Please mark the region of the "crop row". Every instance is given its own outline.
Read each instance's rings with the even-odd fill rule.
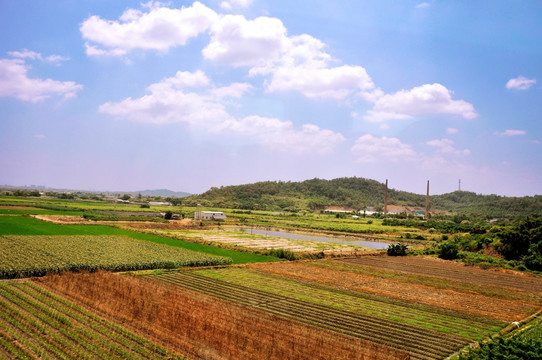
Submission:
[[[113,271],[123,271],[162,268],[174,268],[184,266],[200,266],[224,264],[231,264],[231,259],[153,243],[120,236],[25,236],[7,235],[0,237],[0,278],[12,278],[44,275],[49,272],[89,270],[103,269]]]
[[[470,338],[480,339],[490,332],[496,331],[505,324],[502,323],[460,313],[430,306],[418,304],[368,293],[340,289],[311,282],[279,276],[243,268],[225,268],[223,269],[198,271],[199,274],[253,288],[325,305],[354,312],[362,315],[366,315],[449,333]]]
[[[327,306],[267,292],[211,278],[191,272],[184,271],[176,273],[168,273],[160,275],[148,275],[156,279],[193,290],[199,291],[222,299],[248,305],[279,316],[292,319],[365,340],[378,343],[408,352],[413,359],[433,359],[442,358],[469,343],[468,339],[423,328],[356,313]]]
[[[0,286],[0,357],[24,359],[42,358],[75,359],[93,359],[97,358],[108,359],[182,359],[160,347],[126,330],[80,308],[65,299],[59,297],[30,282],[2,282]]]
[[[538,293],[542,293],[542,279],[538,277],[517,275],[504,273],[491,270],[486,270],[443,261],[437,259],[414,257],[363,257],[340,260],[348,263],[416,274],[428,275],[443,278],[493,286],[506,287]]]

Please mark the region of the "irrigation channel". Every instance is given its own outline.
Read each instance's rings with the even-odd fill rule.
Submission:
[[[334,243],[346,245],[357,246],[374,249],[387,249],[390,244],[382,242],[343,238],[320,236],[305,235],[299,234],[280,231],[274,231],[261,229],[249,228],[238,228],[233,231],[241,231],[252,234],[275,237],[299,240],[320,241],[318,242]]]
[[[442,359],[467,345],[471,340],[462,337],[364,315],[362,315],[320,304],[312,303],[289,297],[247,287],[208,277],[188,271],[147,276],[181,287],[197,291],[228,301],[250,306],[269,313],[365,340],[385,345],[408,352],[412,359],[426,360],[437,359]]]

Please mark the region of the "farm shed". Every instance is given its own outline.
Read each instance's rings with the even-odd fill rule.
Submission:
[[[222,212],[216,211],[196,211],[194,215],[194,219],[197,220],[219,220],[221,221],[226,219],[226,215]]]

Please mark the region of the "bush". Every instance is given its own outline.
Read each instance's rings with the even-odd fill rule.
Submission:
[[[168,211],[170,210],[166,211],[164,218],[167,220],[171,219],[173,215],[172,211]]]
[[[404,256],[406,255],[407,245],[401,244],[397,243],[399,244],[393,245],[395,244],[390,244],[387,249],[387,252],[388,256]]]
[[[141,203],[140,208],[150,208],[150,205],[148,204],[142,204]]]
[[[451,260],[455,259],[459,256],[458,255],[459,250],[457,245],[453,243],[448,242],[440,245],[439,249],[439,253],[438,257],[442,259]]]

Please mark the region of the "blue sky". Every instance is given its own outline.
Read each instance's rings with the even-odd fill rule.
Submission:
[[[355,176],[389,182],[395,188],[422,194],[429,179],[433,194],[457,191],[459,178],[464,191],[512,196],[542,194],[542,4],[538,1],[319,1],[219,0],[152,2],[91,0],[23,1],[0,0],[0,184],[44,186],[75,189],[130,191],[158,188],[200,193],[215,187],[269,180],[296,181]]]

